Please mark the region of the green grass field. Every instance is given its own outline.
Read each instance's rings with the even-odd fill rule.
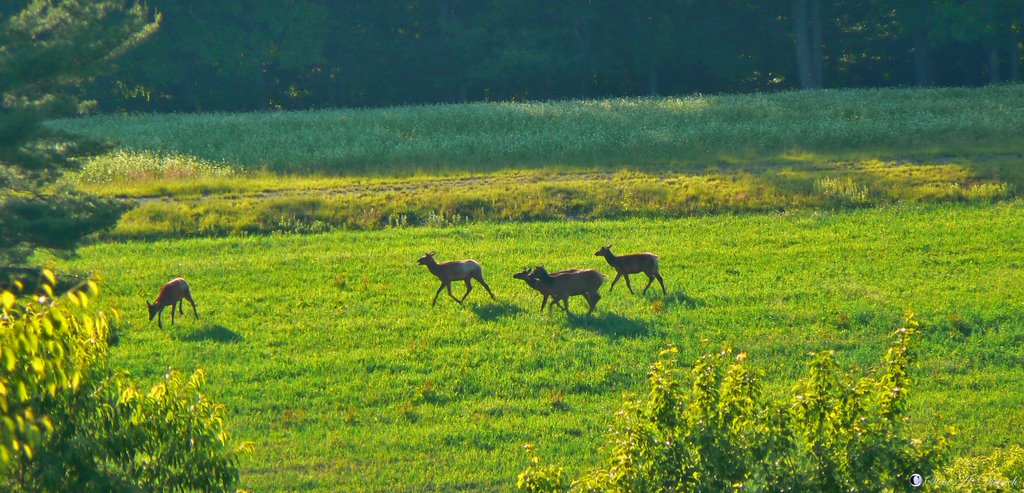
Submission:
[[[168,368],[207,370],[212,397],[228,405],[230,429],[257,449],[243,464],[243,486],[258,491],[509,491],[528,460],[523,444],[534,443],[545,461],[563,463],[573,475],[598,461],[604,434],[625,393],[642,391],[646,369],[666,343],[676,343],[688,361],[728,344],[748,353],[772,390],[785,391],[803,372],[808,352],[835,349],[841,362],[869,372],[908,309],[923,323],[910,426],[924,436],[954,425],[953,452],[973,456],[1024,440],[1024,302],[1019,249],[1024,239],[1024,139],[1024,85],[970,89],[825,91],[763,95],[437,106],[387,109],[247,114],[105,116],[54,122],[61,129],[114,140],[117,146],[66,178],[66,185],[139,202],[116,228],[69,260],[47,259],[59,271],[100,272],[106,282],[100,302],[121,312],[114,361],[147,382],[160,378]],[[539,313],[540,297],[511,274],[540,262],[552,269],[588,267],[614,273],[593,251],[611,242],[616,253],[657,252],[669,294],[630,295],[622,283],[603,297],[593,318],[582,317],[583,300],[573,300],[574,315]],[[441,260],[476,258],[499,300],[476,289],[463,308],[443,296],[430,308],[437,282],[415,259],[432,249]],[[190,280],[202,319],[186,316],[162,330],[145,320],[144,302],[175,275]]]
[[[543,456],[576,471],[597,461],[596,449],[624,393],[641,389],[646,367],[667,342],[677,343],[688,360],[726,344],[749,352],[751,360],[766,371],[768,384],[785,389],[800,373],[808,352],[835,348],[843,361],[866,369],[877,362],[905,310],[913,308],[924,325],[912,416],[919,433],[936,433],[948,424],[961,430],[954,444],[958,453],[984,453],[999,445],[1022,442],[1019,423],[1024,416],[1024,310],[1019,246],[1024,239],[1024,204],[1016,200],[993,205],[902,206],[842,212],[812,211],[667,220],[606,221],[397,229],[381,231],[97,244],[87,248],[65,268],[102,271],[107,289],[100,301],[121,310],[120,339],[113,358],[144,380],[158,379],[168,367],[207,369],[212,397],[227,404],[234,433],[257,444],[257,452],[244,463],[244,485],[259,490],[508,490],[527,461],[522,445],[535,442]],[[538,312],[540,297],[511,275],[524,266],[542,262],[550,268],[589,267],[612,271],[593,251],[610,241],[619,252],[650,250],[659,253],[670,294],[630,295],[623,284],[604,296],[593,319]],[[432,248],[442,260],[471,257],[479,260],[499,300],[493,303],[482,289],[474,290],[464,308],[443,297],[432,310],[429,303],[438,283],[414,260]],[[179,274],[191,281],[202,319],[188,315],[162,330],[146,322],[143,297],[152,297],[162,282]],[[579,315],[584,304],[577,299],[572,306]]]
[[[267,170],[290,173],[312,172],[355,176],[378,175],[387,176],[445,172],[486,172],[510,168],[629,167],[662,169],[668,166],[746,163],[809,154],[823,159],[939,156],[1009,149],[1024,151],[1018,137],[1024,132],[1024,85],[969,89],[952,88],[921,90],[892,89],[838,90],[766,94],[519,103],[489,103],[380,109],[232,114],[107,116],[53,122],[56,128],[117,141],[125,151],[142,156],[130,166],[136,172],[161,168],[153,162],[164,156],[190,156],[209,168],[226,167],[236,170]]]
[[[281,231],[304,232],[466,223],[582,219],[669,218],[727,212],[760,212],[812,208],[850,208],[902,202],[991,201],[1013,197],[1024,184],[1021,156],[1024,151],[1024,85],[975,89],[821,91],[812,93],[431,106],[387,109],[238,114],[105,116],[53,122],[54,127],[117,142],[112,152],[85,161],[81,172],[67,176],[67,184],[97,193],[122,197],[139,203],[107,238],[128,240],[197,236],[223,236]]]

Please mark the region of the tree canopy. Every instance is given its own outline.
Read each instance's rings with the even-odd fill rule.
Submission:
[[[865,1],[777,0],[766,2],[731,0],[654,0],[631,4],[606,0],[539,1],[391,0],[370,2],[313,0],[262,1],[216,0],[202,1],[152,0],[151,5],[165,15],[164,27],[146,45],[128,55],[117,72],[92,86],[104,108],[138,111],[257,110],[279,108],[356,107],[486,100],[590,98],[595,97],[765,91],[805,88],[952,85],[974,85],[1019,80],[1024,3],[1017,0],[875,0]]]
[[[96,142],[84,142],[43,126],[46,119],[83,112],[96,102],[84,100],[72,91],[111,67],[112,60],[156,31],[158,23],[149,10],[138,4],[127,5],[122,1],[87,1],[67,0],[58,3],[37,0],[30,2],[6,2],[0,5],[0,127],[0,265],[21,263],[35,247],[72,250],[87,234],[115,224],[124,208],[118,203],[55,187],[54,183],[64,171],[75,166],[75,157],[94,152],[100,147]]]

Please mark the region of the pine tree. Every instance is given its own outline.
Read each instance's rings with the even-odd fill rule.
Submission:
[[[138,3],[127,4],[123,1],[53,0],[11,1],[0,1],[0,142],[0,265],[21,265],[36,248],[46,248],[59,252],[73,252],[87,234],[113,226],[126,208],[122,202],[87,195],[56,184],[65,171],[73,169],[79,158],[101,151],[101,144],[57,132],[44,125],[47,119],[85,113],[92,104],[74,92],[85,82],[109,69],[116,57],[143,41],[158,28],[160,16]]]

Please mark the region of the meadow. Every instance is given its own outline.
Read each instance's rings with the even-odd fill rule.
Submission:
[[[938,156],[1024,150],[1018,138],[1024,130],[1024,85],[978,88],[832,90],[745,95],[701,95],[689,97],[467,104],[389,108],[229,114],[109,115],[52,122],[54,128],[116,141],[121,150],[140,156],[127,171],[152,173],[160,168],[158,160],[166,156],[190,156],[209,169],[227,168],[238,171],[266,170],[285,173],[317,173],[352,176],[381,176],[496,171],[512,168],[564,169],[626,166],[642,170],[691,165],[702,169],[712,164],[747,163],[809,154],[819,160]],[[94,175],[119,174],[123,163],[99,161]]]
[[[952,425],[954,455],[978,456],[1023,440],[1018,424],[1024,416],[1024,310],[1019,246],[1023,239],[1024,85],[966,89],[894,89],[551,102],[507,103],[249,114],[111,115],[51,122],[52,127],[112,141],[110,152],[87,160],[62,185],[136,202],[117,226],[69,259],[39,258],[62,272],[97,272],[104,280],[100,304],[119,311],[114,361],[145,381],[156,381],[169,369],[206,369],[211,397],[228,405],[229,430],[257,447],[243,465],[242,486],[257,491],[508,491],[529,460],[523,445],[532,444],[546,462],[562,463],[573,476],[599,460],[607,429],[625,394],[642,391],[646,370],[666,343],[678,344],[685,361],[731,345],[764,372],[768,391],[786,391],[802,373],[810,352],[831,350],[856,372],[870,372],[908,309],[922,322],[910,427],[923,436],[937,436]],[[511,275],[528,266],[599,269],[611,279],[614,271],[594,251],[611,242],[617,254],[649,250],[659,255],[669,294],[632,295],[621,281],[588,319],[581,298],[571,302],[575,315],[539,313],[540,296]],[[463,307],[443,296],[430,308],[438,282],[416,259],[433,249],[440,261],[475,258],[498,299],[476,288]],[[175,275],[189,279],[201,318],[187,314],[160,330],[146,319],[143,302]]]
[[[960,430],[954,441],[957,454],[980,454],[1023,438],[1018,424],[1024,415],[1022,267],[1017,251],[1024,237],[1024,203],[1015,200],[994,204],[909,205],[838,212],[813,211],[658,220],[570,222],[393,229],[380,231],[103,243],[84,248],[79,257],[61,268],[101,272],[106,290],[98,302],[119,308],[121,319],[114,359],[144,381],[159,379],[168,368],[206,368],[211,396],[228,406],[230,427],[239,438],[255,441],[257,452],[244,463],[243,484],[256,490],[354,491],[509,490],[528,459],[522,446],[533,442],[544,458],[577,472],[598,459],[597,448],[624,393],[641,390],[647,366],[666,343],[678,344],[686,361],[727,344],[748,353],[773,388],[786,389],[800,373],[808,352],[835,349],[843,362],[864,371],[876,364],[905,311],[913,309],[923,324],[911,415],[914,431],[935,436],[948,425]],[[590,267],[613,273],[593,251],[611,241],[619,252],[650,250],[660,254],[669,294],[631,295],[622,283],[605,295],[592,318],[582,317],[583,301],[573,300],[574,315],[539,313],[540,297],[510,275],[541,261],[550,268]],[[415,259],[432,248],[441,260],[476,258],[499,299],[493,303],[482,289],[474,290],[463,308],[445,297],[429,307],[437,282]],[[162,330],[147,322],[142,300],[176,274],[191,280],[201,319],[187,314]]]
[[[1024,119],[1024,86],[1000,86],[980,89],[868,90],[579,101],[450,105],[368,110],[337,110],[244,114],[158,115],[112,115],[52,122],[55,128],[116,142],[110,153],[85,160],[81,171],[65,178],[69,186],[138,202],[107,238],[130,239],[259,234],[277,231],[303,232],[451,224],[480,221],[507,222],[568,219],[668,218],[727,212],[760,212],[810,208],[848,208],[907,202],[1003,200],[1014,195],[1024,181],[1020,160]]]

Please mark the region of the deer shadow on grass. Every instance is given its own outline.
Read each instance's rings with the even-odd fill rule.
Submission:
[[[492,302],[478,305],[474,305],[470,308],[481,320],[488,321],[494,321],[501,318],[518,315],[524,311],[520,306],[504,301]]]
[[[206,325],[197,330],[176,334],[175,338],[184,342],[189,342],[212,341],[222,343],[234,343],[241,342],[243,338],[241,335],[222,325]]]
[[[661,299],[666,307],[673,306],[682,306],[688,309],[694,309],[706,306],[706,301],[700,298],[693,297],[682,291],[676,290]]]
[[[584,314],[578,315],[572,314],[568,316],[568,326],[575,328],[582,328],[612,338],[635,338],[648,336],[650,332],[648,323],[628,318],[610,312],[601,312],[588,316]]]

